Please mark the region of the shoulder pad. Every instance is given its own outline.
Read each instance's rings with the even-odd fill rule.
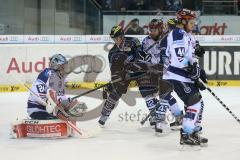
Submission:
[[[173,41],[180,40],[182,40],[185,33],[186,35],[186,32],[182,29],[180,28],[177,28],[172,31]]]
[[[49,77],[50,73],[51,70],[48,68],[44,69],[38,76],[37,79],[41,80],[42,82],[46,83]]]

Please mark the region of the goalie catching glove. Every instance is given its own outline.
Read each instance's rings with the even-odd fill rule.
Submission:
[[[71,116],[77,116],[77,117],[81,116],[86,112],[87,108],[86,104],[84,102],[80,102],[76,99],[73,99],[73,100],[70,98],[66,99],[61,101],[61,105],[67,113]]]
[[[86,112],[87,108],[86,104],[84,102],[80,102],[76,99],[67,98],[67,99],[61,101],[57,100],[56,92],[54,90],[50,89],[48,89],[47,92],[47,103],[46,110],[54,115],[57,115],[60,111],[61,113],[61,108],[63,109],[65,113],[62,113],[67,117],[81,117]]]

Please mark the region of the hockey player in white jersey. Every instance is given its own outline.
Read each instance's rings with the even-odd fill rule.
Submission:
[[[143,39],[142,44],[142,51],[140,55],[140,61],[142,61],[146,63],[157,64],[158,64],[160,60],[159,49],[159,45],[158,45],[160,38],[163,33],[163,21],[160,19],[153,19],[149,24],[148,29],[149,27],[149,35]],[[158,101],[158,100],[155,96],[158,90],[158,83],[159,75],[155,73],[156,74],[152,73],[144,77],[146,79],[143,81],[148,82],[144,84],[140,84],[139,89],[142,96],[145,99],[147,107],[148,108],[150,112],[157,105]],[[150,125],[152,126],[156,124],[156,119],[155,112],[152,112],[152,114],[149,119]]]
[[[30,95],[28,99],[27,111],[29,116],[33,119],[43,120],[56,119],[57,109],[50,105],[45,105],[50,103],[49,102],[46,94],[48,89],[52,89],[52,90],[56,91],[57,99],[61,102],[61,106],[66,109],[68,109],[66,111],[69,115],[74,116],[75,116],[86,110],[86,105],[83,103],[79,103],[76,99],[72,100],[68,97],[65,94],[65,80],[67,76],[64,69],[65,64],[67,64],[67,60],[66,59],[63,55],[59,54],[54,54],[50,59],[50,64],[49,68],[44,69],[38,76],[33,85],[31,89],[32,93],[30,91]],[[81,110],[77,110],[80,112],[78,113],[74,112],[76,113],[70,112],[76,107],[81,107]],[[43,102],[45,101],[46,103]]]
[[[161,39],[167,34],[164,31],[163,21],[160,19],[152,19],[150,23],[149,24],[149,30],[150,32],[148,36],[143,39],[142,46],[142,50],[143,50],[142,54],[144,53],[147,55],[142,55],[142,60],[148,63],[154,64],[158,64],[161,62],[160,55],[160,45]],[[139,87],[140,92],[143,97],[145,98],[146,104],[147,106],[150,111],[157,105],[158,101],[156,97],[155,98],[156,91],[155,93],[156,90],[160,91],[160,98],[162,93],[164,93],[165,89],[166,88],[167,89],[164,84],[165,84],[164,81],[158,81],[160,77],[161,80],[162,79],[161,75],[157,75],[152,73],[149,77],[152,79],[155,79],[153,84],[146,84],[142,86]],[[174,97],[169,94],[168,96],[171,101],[171,105],[169,105],[169,101],[163,100],[160,101],[160,105],[165,105],[163,106],[168,107],[174,116],[180,116],[182,112],[181,113],[181,109],[178,106]],[[161,109],[157,110],[157,119],[156,116],[156,112],[151,112],[153,113],[149,119],[150,123],[150,125],[155,125],[155,129],[156,133],[162,133],[163,130],[162,126],[163,127],[162,123],[163,123],[162,119],[158,119],[164,115],[158,115],[163,113],[159,111]],[[172,126],[176,125],[178,123],[174,123]]]
[[[195,19],[196,17],[194,12],[186,9],[183,9],[177,13],[178,24],[176,28],[171,31],[168,35],[167,40],[166,56],[163,63],[167,64],[167,74],[163,74],[163,78],[170,82],[174,86],[174,90],[186,106],[185,111],[186,113],[183,119],[183,125],[180,133],[181,137],[180,140],[180,144],[198,145],[208,143],[208,138],[200,137],[199,133],[202,128],[200,124],[201,122],[202,115],[204,104],[200,93],[199,88],[196,84],[200,76],[200,68],[194,58],[195,46],[196,42],[191,33],[195,24]]]
[[[165,96],[165,97],[162,103],[166,105],[165,106],[169,108],[171,112],[175,119],[175,121],[171,123],[170,124],[171,129],[174,130],[179,130],[182,124],[183,112],[181,108],[179,106],[176,100],[172,95],[172,92]],[[165,52],[167,47],[167,37],[169,32],[176,28],[177,22],[176,24],[177,20],[174,18],[172,18],[167,21],[167,26],[166,31],[162,37],[160,43],[159,41],[160,59],[160,63],[165,65],[164,66],[163,73],[163,75],[168,73],[165,72],[168,65],[169,64],[164,64],[164,63],[163,60],[165,56]],[[165,126],[164,121],[160,120],[157,126],[158,130],[163,130],[164,126]],[[163,114],[164,116],[166,109],[163,107],[162,109],[158,110],[157,111],[159,115]],[[160,86],[160,92],[161,90],[164,92],[166,90],[163,85],[162,90]]]

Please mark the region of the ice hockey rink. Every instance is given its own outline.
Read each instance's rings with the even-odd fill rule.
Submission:
[[[30,139],[13,139],[9,137],[10,123],[16,118],[26,117],[26,104],[28,93],[24,92],[20,93],[0,93],[0,104],[1,108],[0,117],[0,151],[2,160],[14,160],[18,159],[31,160],[55,159],[62,160],[95,160],[99,159],[108,160],[157,160],[182,159],[187,160],[193,159],[200,160],[204,159],[219,160],[238,160],[240,157],[240,125],[214,98],[210,93],[204,90],[203,95],[205,102],[205,110],[203,118],[203,127],[204,125],[203,135],[209,138],[209,145],[200,150],[188,149],[190,150],[180,151],[179,142],[179,131],[171,132],[163,137],[156,137],[147,122],[144,126],[140,125],[139,121],[147,110],[143,98],[137,98],[134,106],[129,107],[126,103],[121,100],[118,106],[114,111],[107,123],[105,128],[94,138],[88,139],[80,139],[76,137],[67,139],[54,139],[50,140]],[[210,87],[218,96],[239,118],[240,116],[240,87]],[[81,100],[88,105],[90,110],[102,103],[103,100],[84,96]],[[80,122],[76,125],[82,129],[93,129],[98,126],[96,118],[90,121]],[[133,98],[127,94],[124,98]]]

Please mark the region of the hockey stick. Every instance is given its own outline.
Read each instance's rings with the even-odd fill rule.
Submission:
[[[227,110],[238,123],[240,123],[240,119],[231,111],[229,107],[227,107],[225,103],[221,100],[220,99],[207,85],[208,84],[206,84],[200,79],[199,78],[199,82],[208,90],[219,103]]]
[[[164,97],[165,99],[167,95],[173,90],[172,85],[167,91],[167,92],[162,95],[161,94],[160,101],[158,101],[158,103],[156,105],[148,114],[140,123],[142,124],[140,125],[144,125],[145,123],[149,118],[156,110],[159,106],[159,105],[164,99]]]
[[[100,86],[93,89],[80,94],[76,96],[71,98],[71,99],[75,99],[90,93],[95,91],[99,89],[115,83],[128,80],[132,80],[138,78],[139,78],[147,74],[148,73],[144,73],[142,74],[137,76],[131,77],[125,80],[123,80],[120,78],[117,79],[109,82],[105,84]]]
[[[102,88],[114,83],[122,81],[122,80],[123,79],[119,78],[113,81],[111,81],[105,84],[100,86],[93,89],[80,94],[71,98],[71,99],[75,99],[88,94]]]
[[[69,127],[78,133],[81,138],[88,138],[92,137],[92,136],[85,133],[75,125],[66,118],[64,114],[65,112],[59,105],[60,103],[56,105],[61,112],[62,114],[55,115],[60,119],[63,120]],[[12,77],[16,80],[21,84],[23,84],[26,89],[37,98],[46,106],[47,106],[47,103],[38,95],[31,90],[31,88],[30,88],[24,83],[23,82],[12,75]]]

